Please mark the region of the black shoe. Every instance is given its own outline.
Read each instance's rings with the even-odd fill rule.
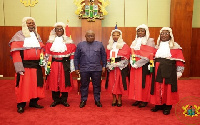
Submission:
[[[121,104],[117,103],[117,107],[121,107],[122,105],[122,101]]]
[[[140,104],[141,102],[142,101],[137,101],[133,103],[132,106],[136,106]]]
[[[79,108],[80,107],[81,108],[85,107],[86,103],[86,101],[81,101],[80,104]]]
[[[97,107],[102,107],[102,105],[100,101],[98,101],[96,102],[95,100],[95,105],[97,105]]]
[[[155,107],[150,110],[153,112],[157,112],[159,110],[163,110],[163,105],[155,105]]]
[[[163,114],[166,115],[170,114],[170,110],[163,110]]]
[[[17,112],[21,114],[24,112],[24,108],[22,107],[18,107]]]
[[[61,103],[59,102],[54,101],[50,106],[50,107],[54,107],[59,104]]]
[[[34,105],[30,104],[29,104],[29,107],[39,108],[43,108],[45,107],[37,104]]]
[[[149,103],[147,102],[141,102],[138,107],[140,108],[145,107],[147,107],[145,106]]]
[[[153,112],[158,112],[156,111],[161,110],[155,106],[155,107],[150,110]]]
[[[115,106],[117,106],[117,100],[115,103],[112,103],[113,108]]]
[[[69,107],[70,105],[66,102],[64,102],[60,103],[66,107]]]

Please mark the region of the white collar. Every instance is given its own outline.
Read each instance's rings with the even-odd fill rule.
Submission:
[[[40,47],[40,45],[34,32],[30,32],[30,37],[25,38],[24,41],[23,47]]]
[[[63,41],[63,37],[59,37],[57,36],[54,41],[50,49],[50,51],[55,52],[64,52],[68,49],[67,48],[64,42]]]

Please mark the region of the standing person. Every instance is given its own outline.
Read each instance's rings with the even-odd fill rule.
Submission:
[[[154,104],[156,106],[150,110],[153,112],[155,112],[159,110],[163,110],[163,114],[166,115],[170,114],[170,110],[171,110],[173,104],[177,103],[179,100],[179,96],[177,86],[177,79],[181,77],[184,70],[184,65],[185,61],[183,56],[182,49],[174,40],[172,29],[168,27],[164,27],[160,30],[160,34],[157,41],[157,51],[155,55],[155,73],[153,77],[153,81],[151,87],[151,94],[150,103]]]
[[[65,107],[69,107],[70,106],[67,102],[68,94],[72,89],[73,83],[71,72],[75,71],[73,59],[74,59],[74,54],[76,47],[72,40],[68,37],[65,34],[65,24],[61,22],[57,22],[54,26],[54,28],[51,32],[49,38],[49,40],[47,42],[45,51],[47,58],[51,58],[49,57],[52,56],[52,61],[50,74],[48,76],[47,74],[47,79],[46,81],[47,85],[47,89],[52,91],[52,97],[54,101],[50,106],[51,107],[55,107],[56,105],[61,104],[65,106]],[[61,97],[60,95],[61,93]]]
[[[93,85],[93,89],[95,104],[98,107],[102,107],[102,105],[100,101],[101,81],[101,74],[105,72],[106,62],[106,55],[104,47],[102,43],[98,41],[95,41],[95,34],[92,30],[88,30],[90,31],[87,31],[85,37],[86,37],[86,41],[80,42],[77,46],[77,48],[75,53],[74,62],[77,76],[80,72],[81,81],[81,85],[80,89],[81,93],[81,97],[80,108],[84,107],[86,104],[87,99],[88,95],[88,89],[90,81],[90,77],[91,77]],[[102,66],[101,64],[102,61]]]
[[[107,46],[107,51],[106,49],[107,57],[107,66],[106,66],[108,70],[107,74],[106,87],[112,94],[113,97],[112,106],[116,106],[121,107],[122,105],[122,94],[128,93],[128,86],[129,82],[128,78],[129,72],[128,66],[130,54],[130,49],[128,45],[124,42],[122,38],[122,34],[121,30],[117,29],[113,30],[112,30],[108,45]]]
[[[133,103],[132,106],[137,106],[140,108],[144,107],[148,104],[150,97],[151,76],[150,72],[148,66],[149,68],[151,58],[153,59],[155,48],[155,43],[153,38],[149,38],[150,35],[148,27],[144,24],[140,25],[136,28],[136,30],[137,34],[135,39],[130,46],[132,53],[130,61],[131,66],[130,77],[129,96],[130,99],[133,99],[137,101]]]
[[[22,21],[22,30],[18,31],[12,38],[9,44],[11,48],[11,56],[13,60],[16,73],[15,76],[15,92],[17,96],[17,112],[19,113],[23,113],[26,102],[30,101],[29,106],[30,107],[39,108],[43,108],[43,106],[39,105],[38,105],[37,101],[42,98],[44,98],[43,79],[42,69],[41,68],[39,64],[40,58],[40,53],[42,53],[41,49],[42,50],[44,46],[37,31],[37,28],[35,23],[35,19],[31,17],[24,17]]]

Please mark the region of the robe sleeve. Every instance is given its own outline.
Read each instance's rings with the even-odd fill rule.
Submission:
[[[11,56],[12,56],[15,69],[16,73],[23,72],[25,72],[24,68],[20,54],[20,51],[15,51],[13,52],[12,52]]]

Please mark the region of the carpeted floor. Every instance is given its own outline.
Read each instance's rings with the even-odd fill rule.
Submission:
[[[184,120],[179,119],[175,112],[176,105],[173,105],[171,112],[171,114],[166,116],[162,114],[162,110],[154,113],[149,110],[154,106],[150,104],[144,108],[138,108],[130,105],[135,101],[127,99],[127,95],[123,97],[123,107],[111,107],[112,99],[112,95],[104,89],[104,80],[102,83],[101,101],[104,107],[100,108],[95,106],[92,91],[92,83],[90,86],[89,91],[89,95],[86,107],[82,108],[83,109],[79,108],[80,99],[80,95],[77,94],[77,85],[75,80],[74,84],[75,86],[72,92],[69,93],[68,103],[70,104],[70,107],[64,107],[63,105],[59,105],[55,107],[48,107],[52,102],[51,95],[51,91],[46,91],[46,98],[39,101],[39,105],[40,104],[46,107],[43,109],[37,109],[31,108],[27,106],[25,108],[25,112],[22,114],[17,113],[16,102],[14,87],[14,80],[0,80],[0,125],[47,125],[45,124],[52,125],[66,125],[64,124],[73,125],[183,125]],[[178,80],[178,88],[180,96],[180,101],[186,97],[200,97],[200,90],[199,92],[200,84],[200,80]],[[200,119],[200,116],[197,117]]]

